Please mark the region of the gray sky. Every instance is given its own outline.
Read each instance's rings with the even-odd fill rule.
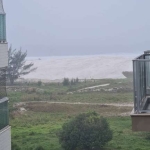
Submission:
[[[7,14],[7,35],[9,44],[13,44],[13,48],[17,48],[22,47],[22,49],[28,51],[28,55],[33,56],[40,56],[63,55],[82,55],[107,53],[126,52],[133,52],[131,53],[141,52],[145,50],[150,49],[150,21],[149,17],[150,13],[150,0],[4,0],[4,5],[5,11]]]

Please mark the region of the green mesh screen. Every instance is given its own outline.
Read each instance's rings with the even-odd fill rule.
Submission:
[[[8,101],[4,101],[6,102],[0,103],[0,130],[7,126],[9,124],[8,113]]]
[[[0,99],[2,99],[2,98],[7,96],[6,89],[6,68],[0,68]]]

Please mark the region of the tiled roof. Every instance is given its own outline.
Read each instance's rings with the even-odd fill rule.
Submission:
[[[0,0],[0,14],[5,14],[3,6],[3,0]]]

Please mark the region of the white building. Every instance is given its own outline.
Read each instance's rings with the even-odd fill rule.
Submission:
[[[6,15],[3,8],[3,2],[4,1],[0,0],[0,150],[11,150],[11,129],[9,125],[9,119],[8,104],[8,100],[6,92],[6,69],[8,65],[8,46],[6,38]]]

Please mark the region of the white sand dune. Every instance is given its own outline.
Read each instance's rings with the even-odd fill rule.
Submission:
[[[127,57],[119,56],[78,56],[80,57],[75,56],[73,57],[57,57],[55,58],[53,57],[45,59],[41,58],[41,60],[32,60],[32,61],[37,68],[37,70],[23,77],[26,79],[38,79],[53,80],[62,79],[65,77],[71,78],[75,78],[77,77],[80,79],[93,79],[112,78],[124,78],[123,74],[121,73],[124,71],[132,71],[132,59]],[[32,62],[31,61],[27,61],[30,62]]]

